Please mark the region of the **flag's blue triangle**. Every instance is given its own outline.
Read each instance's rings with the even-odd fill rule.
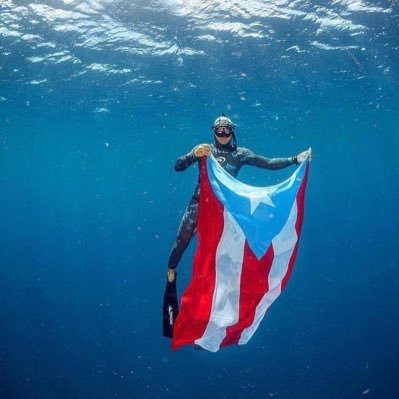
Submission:
[[[256,187],[250,186],[239,181],[225,171],[212,155],[207,158],[207,170],[209,180],[215,194],[223,205],[235,219],[245,234],[248,244],[258,259],[259,259],[265,254],[273,239],[281,230],[287,221],[299,189],[304,177],[306,168],[307,161],[301,163],[290,178],[274,186],[266,187]]]

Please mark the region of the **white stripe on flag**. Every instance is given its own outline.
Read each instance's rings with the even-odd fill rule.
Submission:
[[[274,256],[270,272],[268,278],[269,289],[268,290],[259,303],[256,309],[253,323],[245,329],[243,330],[238,344],[246,344],[258,327],[267,310],[274,301],[281,293],[281,284],[288,270],[289,262],[295,247],[298,238],[295,227],[297,219],[297,202],[295,200],[286,223],[278,235],[273,239],[272,243],[274,252]]]
[[[195,341],[196,344],[210,351],[216,352],[220,349],[220,345],[226,335],[226,328],[234,324],[238,321],[239,311],[240,285],[245,238],[244,233],[230,213],[224,208],[224,225],[223,232],[216,251],[216,278],[210,318],[203,336]]]

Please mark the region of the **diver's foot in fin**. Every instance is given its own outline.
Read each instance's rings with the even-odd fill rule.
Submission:
[[[179,312],[176,284],[177,273],[173,270],[173,278],[171,282],[168,270],[168,276],[165,289],[163,300],[163,337],[173,338],[173,331],[176,319]]]

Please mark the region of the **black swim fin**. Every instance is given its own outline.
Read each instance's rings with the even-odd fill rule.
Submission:
[[[175,323],[179,310],[177,295],[176,283],[177,277],[177,273],[175,273],[175,278],[173,282],[169,282],[167,279],[163,300],[163,337],[173,338],[173,330]]]

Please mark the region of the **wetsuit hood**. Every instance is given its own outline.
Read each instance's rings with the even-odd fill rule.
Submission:
[[[222,149],[226,149],[232,151],[236,150],[237,146],[237,143],[235,134],[235,130],[234,130],[236,125],[223,113],[215,120],[215,121],[212,126],[212,129],[214,133],[214,143],[217,148]],[[232,131],[232,135],[231,139],[228,143],[224,145],[219,142],[215,136],[215,130],[219,127],[227,127],[231,129]]]

